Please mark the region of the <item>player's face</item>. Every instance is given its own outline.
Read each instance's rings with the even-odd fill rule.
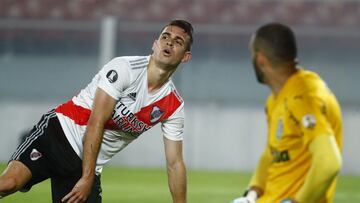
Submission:
[[[186,50],[189,43],[190,38],[187,33],[185,33],[183,29],[179,27],[175,26],[167,26],[162,32],[157,40],[156,39],[153,45],[153,57],[161,63],[165,65],[172,66],[176,66],[182,62],[187,62],[191,57],[191,52]]]
[[[250,49],[251,55],[253,66],[255,72],[256,78],[258,82],[264,84],[265,82],[265,78],[264,74],[261,70],[258,64],[257,55],[257,54],[254,47],[254,36],[252,36],[250,43]]]

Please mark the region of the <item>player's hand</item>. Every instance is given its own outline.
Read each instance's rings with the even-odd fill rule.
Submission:
[[[92,187],[93,181],[93,179],[89,179],[81,178],[76,184],[73,188],[70,193],[69,193],[61,200],[62,202],[71,203],[82,203],[86,201],[90,193]]]
[[[256,201],[257,200],[253,199],[246,197],[241,197],[236,199],[235,199],[230,202],[231,203],[255,203]]]
[[[255,203],[258,197],[258,196],[257,192],[253,190],[250,190],[246,192],[245,193],[244,197],[240,197],[236,199],[235,199],[229,203]]]

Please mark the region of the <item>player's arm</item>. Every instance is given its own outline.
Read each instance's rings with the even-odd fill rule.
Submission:
[[[314,138],[314,140],[310,143],[309,148],[310,152],[312,156],[312,164],[310,169],[306,177],[304,184],[295,197],[295,200],[300,203],[307,203],[318,202],[320,197],[324,197],[327,190],[330,186],[341,168],[342,162],[340,151],[338,147],[334,136],[326,135],[321,135]]]
[[[65,196],[62,200],[64,202],[72,202],[70,203],[84,202],[87,198],[91,190],[92,185],[94,180],[95,174],[96,161],[102,141],[105,123],[107,122],[111,115],[116,104],[116,100],[110,96],[104,91],[102,89],[98,88],[96,92],[93,104],[92,111],[87,126],[83,142],[84,147],[83,147],[82,170],[82,176],[70,193]]]
[[[264,151],[259,160],[255,171],[254,172],[250,182],[248,190],[247,190],[243,196],[243,197],[238,198],[233,200],[231,203],[255,203],[258,198],[262,195],[265,189],[266,185],[266,180],[268,172],[267,173],[270,163],[271,165],[272,159],[271,153],[269,147],[266,147],[265,151]]]
[[[250,182],[250,189],[252,189],[256,191],[259,197],[262,195],[265,189],[266,185],[266,181],[268,173],[268,169],[270,165],[272,162],[272,157],[271,152],[269,147],[266,147],[266,148],[259,160],[257,167],[254,173]]]
[[[169,188],[171,192],[173,201],[175,203],[186,203],[186,192],[187,188],[186,171],[185,165],[183,160],[182,149],[182,141],[174,141],[164,137],[164,142],[165,152],[167,167],[168,180]]]
[[[271,165],[272,159],[271,153],[269,147],[266,147],[265,151],[264,151],[259,160],[255,171],[251,179],[248,190],[247,190],[243,196],[232,201],[231,203],[255,203],[258,198],[262,195],[265,189],[266,185],[266,180],[268,172],[267,173],[270,163]]]

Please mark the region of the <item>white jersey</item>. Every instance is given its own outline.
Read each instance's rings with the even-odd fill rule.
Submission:
[[[171,140],[177,141],[183,139],[184,117],[184,102],[177,92],[171,79],[154,93],[148,93],[147,68],[150,56],[128,56],[115,58],[105,65],[93,79],[90,84],[71,100],[59,106],[55,110],[64,132],[71,145],[80,158],[82,158],[83,148],[83,139],[85,132],[87,123],[90,116],[94,97],[97,87],[103,90],[117,101],[111,118],[106,124],[100,151],[97,159],[96,174],[101,173],[103,165],[111,159],[116,153],[120,151],[141,134],[160,122],[162,123],[161,127],[165,137]]]

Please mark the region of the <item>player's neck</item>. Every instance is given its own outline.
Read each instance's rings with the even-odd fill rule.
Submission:
[[[298,70],[297,68],[293,66],[294,67],[288,68],[280,68],[275,72],[273,78],[272,76],[268,83],[274,95],[277,96],[281,90],[282,90],[289,78],[295,74]]]
[[[156,62],[152,59],[150,59],[150,60],[147,71],[147,72],[148,92],[151,93],[156,91],[160,89],[169,79],[174,72],[175,72],[176,68],[171,68],[167,67],[167,68],[162,67],[155,63]]]

